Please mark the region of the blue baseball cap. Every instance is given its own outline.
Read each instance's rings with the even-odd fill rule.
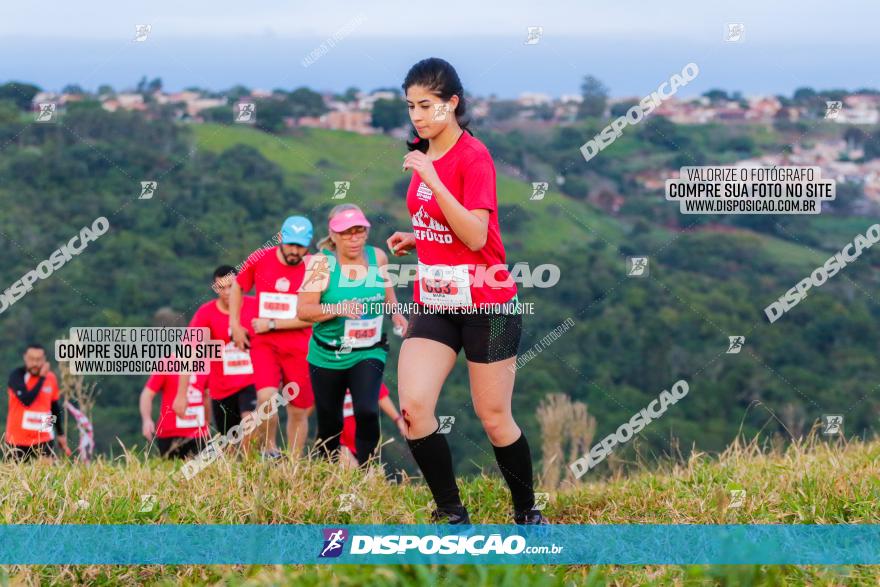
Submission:
[[[294,244],[306,247],[310,245],[313,234],[313,227],[311,222],[306,218],[302,216],[290,216],[284,222],[281,229],[281,243],[286,244]]]

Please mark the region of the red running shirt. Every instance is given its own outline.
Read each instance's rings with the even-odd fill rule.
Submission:
[[[278,259],[276,246],[255,251],[247,260],[237,277],[237,281],[243,292],[247,294],[255,285],[259,317],[282,319],[296,318],[297,293],[303,281],[310,256],[305,256],[301,262],[294,266],[287,265]],[[312,331],[311,327],[301,329],[266,332],[255,336],[286,350],[307,352]]]
[[[204,437],[208,435],[206,407],[204,401],[204,391],[208,380],[209,374],[195,375],[185,375],[154,373],[147,381],[146,386],[154,392],[161,395],[161,403],[159,417],[156,427],[156,436],[163,438],[175,437],[182,438]],[[173,410],[172,404],[177,393],[178,383],[181,376],[190,378],[190,384],[187,391],[187,417],[183,418],[178,417]]]
[[[469,210],[486,209],[490,211],[486,244],[479,251],[471,251],[458,237],[450,227],[431,189],[424,184],[417,172],[413,172],[407,195],[407,207],[410,214],[416,241],[416,253],[420,264],[419,279],[415,286],[414,299],[415,303],[456,306],[473,306],[508,302],[517,292],[516,285],[506,268],[506,257],[498,222],[495,166],[489,152],[483,143],[465,131],[451,149],[432,163],[440,180],[459,203]],[[461,282],[465,270],[469,276],[470,286]],[[444,269],[429,269],[424,266],[448,266]],[[458,282],[449,283],[454,273]],[[499,268],[494,271],[486,269],[494,266]],[[454,271],[450,266],[459,266]]]
[[[254,384],[253,369],[249,352],[236,349],[231,341],[231,331],[228,313],[222,312],[218,306],[218,300],[212,300],[202,305],[196,312],[190,322],[189,327],[206,327],[210,329],[211,340],[221,340],[225,343],[223,361],[211,361],[210,366],[210,376],[208,382],[208,388],[211,398],[218,400],[228,397],[244,387]],[[257,299],[252,296],[244,296],[240,316],[240,322],[252,339],[255,334],[250,321],[257,316]]]

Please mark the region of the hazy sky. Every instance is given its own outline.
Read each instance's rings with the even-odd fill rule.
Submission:
[[[74,82],[92,90],[104,82],[120,88],[133,86],[141,76],[161,77],[170,91],[193,85],[221,89],[238,83],[266,89],[308,86],[317,90],[341,91],[353,85],[365,90],[400,84],[410,64],[429,55],[443,57],[456,66],[468,92],[513,97],[523,92],[578,93],[582,77],[589,72],[604,81],[614,95],[645,95],[690,61],[698,64],[701,73],[680,95],[694,95],[713,87],[756,93],[787,93],[803,85],[825,88],[880,87],[880,44],[875,28],[880,16],[880,2],[848,0],[834,2],[741,0],[723,7],[705,1],[637,2],[543,2],[515,0],[500,2],[384,2],[377,6],[359,2],[285,2],[281,0],[155,0],[134,5],[116,0],[7,2],[0,5],[0,80],[22,79],[52,90]],[[306,68],[301,60],[333,35],[339,35],[335,45]],[[727,22],[746,25],[742,43],[723,41]],[[537,45],[524,45],[528,26],[543,26],[543,36]],[[133,43],[135,24],[153,25],[146,42]]]

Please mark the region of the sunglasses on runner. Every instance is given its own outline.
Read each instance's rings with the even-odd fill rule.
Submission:
[[[356,237],[360,237],[365,235],[367,230],[365,226],[356,226],[348,229],[342,232],[337,233],[344,239],[351,239]]]

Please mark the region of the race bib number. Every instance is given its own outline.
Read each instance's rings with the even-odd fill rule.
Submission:
[[[383,315],[370,319],[346,319],[344,327],[344,338],[350,342],[351,348],[360,348],[373,346],[381,339]]]
[[[293,294],[262,292],[259,297],[259,317],[263,318],[286,319],[291,319],[296,318],[297,300],[297,295]]]
[[[176,415],[176,428],[198,428],[205,425],[205,409],[203,405],[196,406],[187,406],[184,418]]]
[[[447,265],[427,265],[419,262],[419,276],[420,298],[423,303],[431,305],[458,307],[472,305],[472,300],[469,282],[468,265],[451,266]]]
[[[23,414],[21,425],[22,429],[32,431],[47,433],[52,438],[54,438],[54,434],[53,417],[51,413],[47,412],[26,411]]]
[[[231,342],[224,347],[223,354],[223,375],[238,375],[253,374],[254,371],[249,352],[240,350]]]

